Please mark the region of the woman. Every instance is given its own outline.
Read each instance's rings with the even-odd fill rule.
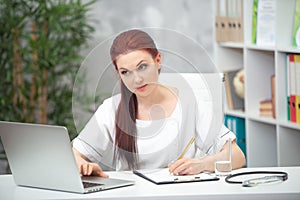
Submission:
[[[195,157],[197,151],[208,152],[207,148],[203,148],[208,130],[207,124],[212,114],[210,110],[195,99],[188,97],[187,92],[158,84],[158,79],[161,68],[162,57],[151,37],[146,33],[140,30],[129,30],[118,35],[114,40],[110,50],[111,58],[120,79],[121,87],[121,93],[105,100],[100,106],[82,131],[73,142],[73,149],[80,173],[84,175],[95,175],[107,177],[101,168],[106,167],[110,169],[124,170],[146,168],[158,168],[169,167],[169,172],[177,174],[195,174],[205,171],[214,171],[214,164],[216,160],[226,157],[228,149],[227,139],[232,137],[232,168],[239,168],[245,165],[245,156],[235,142],[235,135],[223,126],[217,135],[213,149],[219,148],[216,153],[203,157]],[[176,160],[186,145],[193,136],[197,139],[183,159]]]

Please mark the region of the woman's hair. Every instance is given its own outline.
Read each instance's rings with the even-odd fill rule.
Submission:
[[[120,86],[121,94],[121,100],[117,109],[115,119],[115,128],[116,132],[115,137],[115,146],[114,153],[115,161],[118,157],[126,160],[130,169],[134,169],[138,167],[137,165],[138,161],[137,155],[138,151],[137,146],[137,139],[136,117],[138,108],[136,95],[129,90],[121,79],[121,88]],[[135,29],[133,30],[125,31],[120,34],[115,38],[111,47],[110,52],[111,58],[116,70],[118,70],[117,66],[116,61],[119,55],[126,54],[132,51],[139,50],[144,50],[148,52],[154,59],[157,55],[158,51],[154,42],[152,38],[146,33],[140,30]]]

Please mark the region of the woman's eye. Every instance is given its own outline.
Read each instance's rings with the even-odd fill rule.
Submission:
[[[126,70],[120,72],[122,73],[120,74],[124,75],[128,75],[129,73],[129,71],[124,71]]]
[[[138,69],[138,70],[142,70],[146,69],[148,65],[144,64],[143,64],[139,66]]]

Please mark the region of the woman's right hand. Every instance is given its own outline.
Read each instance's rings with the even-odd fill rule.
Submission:
[[[105,173],[103,171],[100,166],[96,163],[93,163],[85,161],[86,162],[80,163],[78,163],[78,168],[80,173],[85,176],[91,176],[89,175],[104,177],[104,178],[108,178],[108,175]]]
[[[77,163],[78,169],[80,173],[81,174],[85,176],[91,176],[89,175],[104,177],[104,178],[108,178],[108,175],[105,173],[103,171],[100,166],[96,163],[89,162],[88,159],[74,148],[73,149],[73,150],[75,157]]]

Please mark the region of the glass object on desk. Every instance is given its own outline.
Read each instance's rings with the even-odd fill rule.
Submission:
[[[222,159],[217,160],[215,163],[215,174],[218,176],[227,176],[231,174],[232,168],[231,156],[232,154],[232,139],[230,138],[227,140],[228,144],[228,148],[227,155]]]

